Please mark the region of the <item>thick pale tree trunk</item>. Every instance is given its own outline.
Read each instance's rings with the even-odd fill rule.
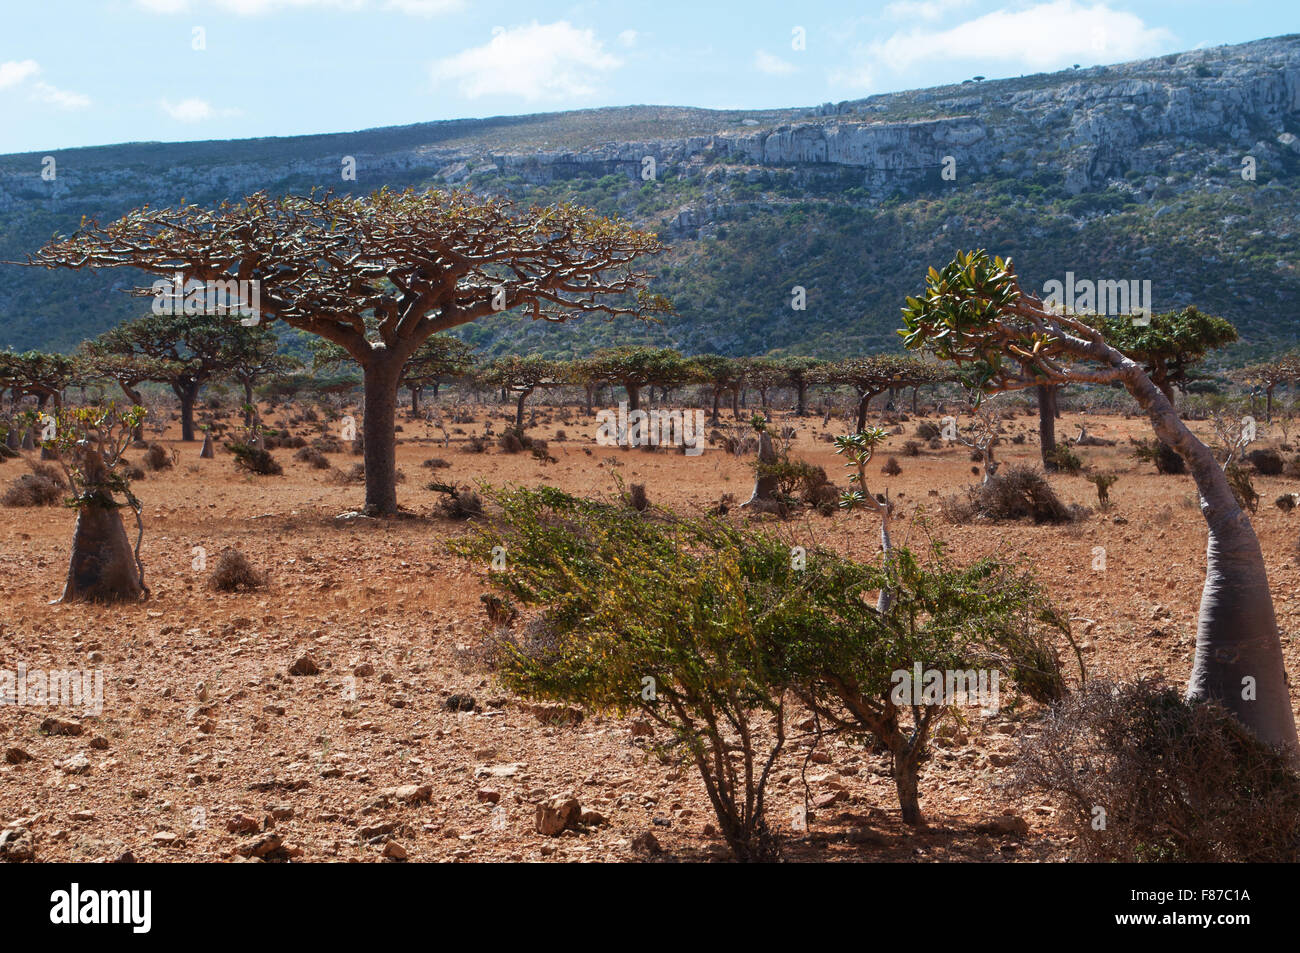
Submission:
[[[118,508],[106,505],[112,498],[110,492],[102,487],[109,474],[98,451],[81,449],[85,485],[91,494],[80,503],[67,576],[61,601],[88,601],[105,602],[139,600],[146,592],[135,553],[128,539]]]
[[[795,384],[797,392],[797,396],[796,415],[802,417],[807,416],[807,407],[806,398],[808,384],[802,380],[797,380]]]
[[[747,507],[754,507],[756,511],[761,512],[779,505],[777,497],[779,482],[776,474],[759,472],[756,476],[754,487],[750,498],[742,506]],[[764,430],[759,437],[758,464],[772,466],[779,460],[770,435]]]
[[[1274,609],[1261,548],[1253,527],[1232,493],[1226,476],[1209,449],[1185,426],[1164,394],[1130,361],[1124,360],[1125,385],[1149,416],[1157,436],[1184,457],[1198,487],[1201,509],[1209,530],[1206,577],[1200,605],[1195,657],[1187,692],[1188,701],[1214,700],[1221,703],[1264,741],[1297,754],[1297,734]]]
[[[366,486],[364,512],[368,515],[390,515],[397,512],[396,490],[395,435],[398,379],[407,355],[387,352],[377,348],[363,366],[364,409],[363,428],[363,455]]]
[[[640,388],[636,384],[630,383],[625,383],[625,388],[628,400],[628,412],[640,409],[641,404],[640,397]],[[653,398],[653,387],[651,393]]]

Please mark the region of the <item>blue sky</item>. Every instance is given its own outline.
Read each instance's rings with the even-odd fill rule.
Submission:
[[[572,3],[436,0],[53,0],[27,4],[9,0],[0,11],[0,154],[132,141],[214,139],[330,132],[432,120],[644,103],[736,108],[809,105],[961,80],[974,75],[998,77],[1125,60],[1300,31],[1300,5],[1293,0],[1164,0],[1093,2],[1086,0],[890,0],[872,3],[685,0],[606,0]]]

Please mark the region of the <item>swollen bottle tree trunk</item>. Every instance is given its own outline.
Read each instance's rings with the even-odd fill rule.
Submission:
[[[625,382],[624,384],[628,400],[628,410],[631,411],[639,410],[641,405],[640,396],[640,389],[638,385],[632,382]]]
[[[776,503],[779,484],[777,475],[769,470],[765,471],[763,467],[772,467],[779,462],[779,457],[774,447],[770,434],[764,430],[759,434],[758,466],[754,487],[750,498],[742,505],[746,507],[757,507],[761,512],[765,505],[770,506]]]
[[[363,365],[364,408],[363,427],[363,457],[365,472],[365,497],[364,512],[368,515],[390,515],[397,512],[396,490],[395,435],[398,379],[406,357],[377,347]]]
[[[146,592],[139,566],[108,484],[108,472],[100,452],[84,447],[79,449],[83,475],[83,492],[78,501],[78,512],[69,566],[61,601],[90,601],[105,602],[139,600]]]
[[[1207,565],[1198,621],[1195,659],[1186,695],[1189,701],[1217,700],[1267,743],[1297,753],[1297,734],[1279,635],[1261,547],[1249,519],[1235,499],[1224,472],[1209,449],[1186,427],[1162,392],[1133,364],[1124,383],[1149,417],[1158,437],[1177,451],[1187,463],[1198,488],[1202,513],[1208,526]]]

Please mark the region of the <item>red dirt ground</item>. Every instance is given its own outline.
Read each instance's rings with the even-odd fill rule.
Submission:
[[[550,725],[496,685],[474,651],[487,626],[480,602],[486,567],[467,564],[444,549],[464,525],[441,517],[427,481],[553,484],[578,494],[610,494],[615,467],[627,483],[646,483],[652,504],[681,510],[710,508],[727,492],[743,501],[753,483],[748,461],[711,448],[701,457],[596,447],[594,423],[578,410],[541,407],[530,434],[547,439],[557,463],[542,465],[527,454],[466,453],[421,421],[402,420],[399,498],[413,518],[337,520],[362,502],[361,486],[337,484],[280,449],[283,477],[242,476],[227,452],[204,462],[174,427],[164,442],[180,454],[176,467],[137,483],[147,526],[141,551],[153,597],[143,605],[113,609],[49,603],[61,592],[74,518],[67,508],[0,509],[0,669],[103,668],[109,683],[102,715],[0,705],[0,749],[22,748],[33,760],[0,766],[0,824],[29,830],[38,860],[227,860],[273,833],[284,840],[279,855],[304,861],[375,860],[403,852],[412,860],[634,860],[636,836],[652,830],[669,859],[727,859],[695,772],[662,767],[625,721],[592,716],[575,725]],[[1095,508],[1083,524],[950,525],[938,514],[937,499],[977,479],[961,446],[903,456],[918,417],[906,423],[872,465],[872,490],[888,489],[902,514],[895,541],[919,541],[918,512],[961,561],[995,550],[1026,555],[1075,622],[1091,674],[1162,675],[1180,685],[1188,675],[1205,558],[1205,530],[1190,477],[1162,477],[1130,456],[1127,437],[1151,435],[1145,419],[1065,414],[1057,434],[1073,436],[1079,423],[1118,446],[1078,450],[1088,465],[1121,472],[1108,512],[1097,511],[1095,489],[1081,476],[1052,476],[1061,498]],[[902,825],[883,757],[848,743],[830,743],[806,772],[814,796],[842,790],[845,796],[800,833],[790,830],[791,812],[803,801],[802,748],[793,744],[779,765],[771,796],[771,818],[786,832],[789,859],[1024,861],[1067,859],[1070,845],[1053,804],[1000,789],[1027,710],[986,718],[973,709],[966,732],[939,743],[922,776],[923,830]],[[1256,476],[1262,503],[1254,523],[1263,542],[1289,670],[1300,671],[1293,634],[1300,625],[1295,549],[1300,513],[1284,514],[1270,501],[1299,488],[1292,479]],[[194,546],[214,556],[235,545],[270,576],[269,588],[250,594],[215,594],[192,566]],[[865,559],[878,551],[877,525],[869,515],[802,516],[787,529]],[[608,821],[586,832],[546,838],[534,830],[534,802],[569,792]],[[800,429],[794,452],[845,481],[818,419],[778,417]],[[1029,439],[998,448],[1003,464],[1037,457],[1036,417],[1016,416],[1007,429]],[[1027,837],[980,834],[977,826],[1008,811],[1028,822]],[[48,715],[82,721],[83,735],[42,735],[37,727]],[[447,712],[443,702],[453,693],[469,693],[479,702],[474,712]],[[291,677],[289,666],[308,652],[322,667],[319,675]],[[382,792],[402,785],[430,785],[408,804]],[[463,429],[478,433],[487,414],[501,425],[502,408],[489,407]],[[877,464],[896,453],[902,475],[880,477]],[[0,464],[4,484],[27,469],[20,460]],[[431,471],[420,463],[431,456],[450,460],[451,468]],[[1095,546],[1106,547],[1107,569],[1092,571]],[[346,470],[360,457],[330,454],[334,467]],[[227,830],[242,814],[245,831]]]

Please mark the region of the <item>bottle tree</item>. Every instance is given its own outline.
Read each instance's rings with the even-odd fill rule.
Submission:
[[[986,393],[1032,388],[1044,384],[1086,383],[1124,386],[1147,415],[1157,436],[1184,457],[1196,483],[1208,530],[1207,569],[1200,607],[1195,658],[1187,693],[1189,701],[1216,700],[1265,741],[1296,755],[1297,735],[1269,583],[1258,538],[1212,451],[1183,423],[1166,394],[1138,360],[1121,350],[1103,331],[1079,318],[1060,313],[1021,287],[1011,262],[981,250],[960,253],[941,270],[931,268],[922,294],[907,298],[900,332],[908,348],[930,350],[941,359],[954,362]]]

